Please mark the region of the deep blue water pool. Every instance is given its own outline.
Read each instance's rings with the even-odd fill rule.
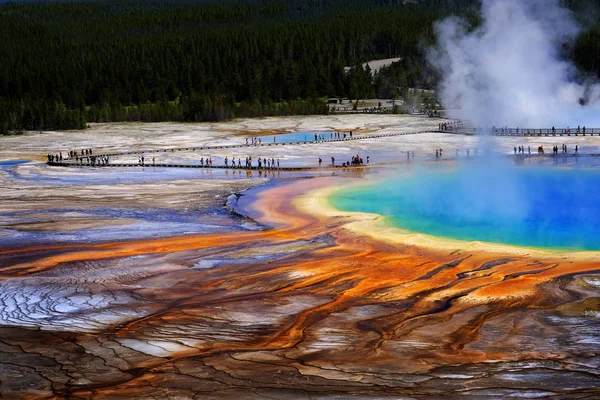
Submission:
[[[507,165],[473,166],[446,171],[428,169],[390,177],[371,185],[341,190],[335,193],[331,199],[332,205],[342,210],[375,213],[389,217],[392,223],[406,230],[444,237],[470,241],[474,240],[530,247],[542,247],[562,249],[600,250],[600,170],[550,167],[515,167]]]

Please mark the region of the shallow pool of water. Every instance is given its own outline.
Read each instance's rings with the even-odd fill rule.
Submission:
[[[313,132],[296,132],[283,134],[260,136],[261,141],[263,144],[270,143],[287,143],[308,142],[312,141],[325,139],[326,140],[333,139],[333,132],[327,131],[315,131]],[[317,136],[315,139],[315,134]]]
[[[479,165],[449,170],[424,169],[407,174],[398,174],[372,184],[338,191],[331,198],[332,205],[344,211],[375,213],[389,217],[389,221],[400,228],[436,236],[470,241],[474,240],[530,247],[540,247],[564,249],[600,250],[600,170],[593,169],[546,167],[515,167],[507,165],[483,166]]]
[[[30,162],[29,160],[3,160],[5,161],[0,161],[0,168],[13,166],[23,164]]]

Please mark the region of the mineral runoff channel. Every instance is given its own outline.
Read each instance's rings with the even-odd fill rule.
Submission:
[[[446,240],[419,234],[401,234],[375,214],[339,212],[327,201],[332,188],[369,181],[386,172],[384,167],[286,176],[277,180],[194,176],[189,169],[150,176],[145,171],[93,170],[48,167],[38,161],[0,167],[1,192],[0,245],[0,394],[6,398],[152,398],[253,399],[266,398],[545,398],[588,399],[600,397],[599,354],[600,281],[598,255],[593,252],[565,252]],[[330,116],[288,119],[244,120],[231,124],[190,125],[94,126],[106,135],[61,133],[1,138],[0,157],[28,159],[60,143],[66,148],[104,147],[119,151],[142,138],[136,131],[141,128],[153,131],[156,142],[170,147],[198,141],[196,130],[205,130],[206,141],[229,143],[260,133],[266,124],[270,130],[307,130],[324,126],[378,132],[397,130],[397,117]],[[279,156],[290,163],[334,152],[340,159],[357,153],[383,159],[390,151],[415,151],[418,163],[453,169],[453,161],[431,161],[431,150],[475,147],[474,138],[434,133],[339,145],[306,146]],[[564,138],[501,138],[500,145],[509,154],[516,143],[560,144]],[[431,123],[427,118],[407,117],[400,121],[409,130]],[[233,215],[222,207],[229,197],[232,207],[246,215]],[[587,137],[579,146],[592,149],[598,140]],[[549,162],[551,168],[582,168],[572,163],[556,166]],[[583,168],[598,168],[592,161]]]

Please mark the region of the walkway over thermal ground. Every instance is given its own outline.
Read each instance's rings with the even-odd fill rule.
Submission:
[[[422,131],[391,133],[385,133],[373,135],[361,135],[349,137],[317,140],[290,142],[274,142],[255,144],[242,144],[192,147],[178,148],[152,149],[127,152],[99,153],[94,155],[99,157],[106,156],[112,157],[126,155],[142,155],[146,154],[188,151],[213,150],[222,149],[245,148],[270,147],[275,146],[296,146],[337,142],[347,142],[359,140],[374,139],[380,138],[421,134],[431,132],[430,130],[424,130]]]
[[[414,157],[414,150],[407,148],[397,148],[398,142],[391,142],[387,146],[385,138],[431,133],[423,140],[424,144],[433,139],[446,140],[454,134],[475,135],[486,134],[482,131],[461,127],[453,131],[419,130],[415,131],[372,134],[364,134],[328,139],[286,142],[284,134],[277,138],[279,142],[267,142],[252,144],[241,143],[237,144],[208,145],[146,149],[138,149],[134,151],[108,152],[99,150],[91,156],[86,156],[75,158],[64,158],[62,162],[50,162],[49,165],[70,167],[146,167],[169,168],[205,168],[220,169],[296,171],[342,167],[346,159],[337,156],[334,164],[330,161],[332,146],[336,147],[338,143],[349,149],[348,144],[362,142],[369,140],[378,141],[394,154],[386,159],[379,158],[376,152],[364,148],[355,150],[363,157],[364,165],[381,165],[402,162],[411,162]],[[584,132],[553,131],[549,129],[536,129],[534,134],[532,129],[524,131],[515,129],[499,129],[495,132],[497,136],[579,136],[579,140],[583,140]],[[511,143],[511,157],[515,156],[523,159],[536,157],[559,158],[565,159],[575,157],[589,158],[598,156],[597,151],[588,145],[585,152],[573,153],[574,145],[569,153],[552,154],[550,147],[546,144],[545,154],[531,153],[527,152],[513,155]],[[460,143],[456,148],[448,146],[448,142],[436,147],[444,147],[444,159],[459,159],[483,156],[472,143],[469,153],[469,144]],[[417,149],[420,160],[434,159],[436,148],[424,150],[421,146]],[[277,148],[286,149],[287,157],[298,156],[305,160],[290,163],[285,154],[281,155]],[[234,157],[229,151],[229,163],[225,164],[226,149],[241,149]],[[600,137],[600,128],[586,130],[586,135]],[[326,156],[314,151],[308,152],[309,148],[324,146]],[[274,162],[259,168],[256,161],[260,158]],[[252,155],[252,165],[247,167],[244,158]],[[267,148],[273,149],[270,154],[259,154]],[[209,165],[199,160],[207,160],[215,158]],[[317,156],[322,159],[322,163],[317,163]],[[496,149],[497,154],[508,154],[503,152]],[[367,154],[375,157],[368,161]],[[234,159],[238,161],[235,165],[231,163]],[[523,143],[517,143],[521,148]]]
[[[570,128],[564,128],[558,129],[554,128],[496,128],[495,130],[483,128],[463,127],[453,128],[455,129],[450,128],[446,130],[440,128],[440,132],[449,133],[453,133],[469,135],[485,135],[483,134],[498,136],[537,136],[541,137],[556,136],[595,136],[593,135],[600,136],[600,128],[588,128],[584,129]]]
[[[79,164],[64,162],[48,162],[47,165],[65,167],[94,167],[98,168],[102,167],[125,168],[151,168],[186,168],[203,169],[244,170],[273,171],[297,171],[320,170],[335,168],[345,168],[339,163],[333,165],[324,162],[322,167],[314,166],[298,166],[292,167],[288,166],[276,167],[258,167],[255,162],[252,167],[243,167],[226,166],[221,164],[217,165],[186,164],[164,163],[123,163],[115,162],[99,165]],[[506,155],[506,157],[518,157],[519,159],[540,158],[572,159],[587,158],[600,158],[600,153],[586,154],[579,154],[573,153],[565,154],[561,153],[557,154],[548,153],[542,154],[528,154]],[[365,164],[358,166],[346,166],[349,168],[375,166],[383,166],[390,163],[380,163],[369,165]],[[455,160],[465,157],[444,157],[438,161],[449,160]],[[402,163],[407,162],[400,156],[398,163]],[[473,158],[481,156],[472,155]]]
[[[416,135],[431,132],[431,130],[421,130],[419,131],[386,133],[348,136],[339,138],[288,142],[283,141],[277,142],[268,142],[252,144],[206,145],[156,149],[142,149],[134,151],[116,152],[95,152],[91,155],[80,155],[76,157],[65,157],[62,162],[53,161],[47,164],[58,166],[97,166],[127,167],[146,166],[181,168],[215,168],[260,169],[256,165],[257,158],[265,158],[270,161],[273,157],[254,157],[252,168],[246,168],[244,164],[235,168],[230,162],[228,166],[224,165],[223,157],[219,157],[219,165],[209,165],[198,163],[201,158],[206,160],[216,152],[228,149],[241,149],[247,152],[254,152],[259,149],[281,147],[290,148],[331,143],[361,141],[409,135]],[[193,153],[203,151],[190,164],[177,161],[164,162],[151,160],[157,155],[175,156],[179,153]],[[292,166],[286,165],[279,168],[271,167],[265,168],[264,165],[261,169],[274,169],[296,171],[308,169],[308,167],[296,165]],[[115,158],[133,156],[140,158],[144,157],[144,161],[136,163],[118,162]],[[329,164],[329,159],[324,159],[323,166],[340,166],[346,160],[339,160],[333,165]],[[109,164],[102,162],[105,157],[109,158]],[[237,159],[242,160],[238,155]],[[282,135],[284,141],[285,135]]]

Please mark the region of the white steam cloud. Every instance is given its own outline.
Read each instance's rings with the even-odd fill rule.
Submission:
[[[452,17],[436,24],[437,46],[429,50],[429,62],[442,73],[440,99],[451,116],[467,120],[479,127],[503,126],[529,128],[561,127],[582,125],[600,127],[600,107],[598,103],[600,88],[597,84],[587,85],[575,82],[576,69],[570,61],[561,56],[561,46],[574,41],[581,30],[569,11],[561,7],[557,0],[482,0],[482,24],[471,32],[467,22],[457,17]],[[586,106],[580,104],[581,99],[585,99]]]

